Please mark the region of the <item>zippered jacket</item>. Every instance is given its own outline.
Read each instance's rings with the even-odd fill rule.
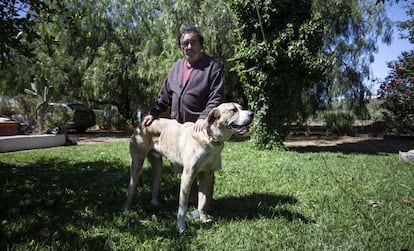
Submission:
[[[168,75],[164,81],[163,85],[155,102],[149,113],[157,119],[162,112],[166,111],[168,107],[171,107],[171,118],[176,120],[181,123],[188,122],[194,122],[198,119],[205,119],[210,111],[224,101],[224,83],[221,69],[219,63],[213,58],[204,54],[201,59],[194,65],[190,76],[185,84],[182,83],[182,70],[184,59],[181,59],[174,63]]]

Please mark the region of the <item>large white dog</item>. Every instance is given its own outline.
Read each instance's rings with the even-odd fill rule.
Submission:
[[[211,110],[206,120],[204,129],[198,132],[194,132],[193,128],[194,124],[189,122],[181,124],[174,120],[160,118],[153,121],[151,125],[142,129],[137,127],[131,139],[130,146],[131,163],[130,170],[130,181],[127,192],[127,197],[124,208],[129,209],[132,202],[137,183],[141,174],[143,163],[146,156],[148,158],[154,171],[153,187],[151,204],[155,205],[159,204],[157,199],[161,174],[162,165],[162,161],[159,154],[164,156],[176,167],[182,171],[180,188],[178,214],[177,215],[177,227],[180,232],[185,231],[185,217],[187,212],[188,206],[189,193],[193,182],[198,175],[200,181],[198,209],[201,221],[205,223],[209,221],[206,211],[206,194],[211,189],[214,171],[221,169],[221,153],[224,146],[224,141],[229,140],[233,133],[242,133],[246,131],[246,126],[251,123],[253,117],[253,113],[249,111],[241,109],[241,106],[235,103],[224,103]]]

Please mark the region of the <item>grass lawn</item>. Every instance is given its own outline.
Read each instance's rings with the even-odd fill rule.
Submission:
[[[160,198],[162,206],[157,208],[150,206],[150,170],[146,163],[144,187],[138,189],[134,202],[135,208],[126,214],[121,214],[129,173],[128,142],[115,142],[102,144],[62,147],[0,155],[0,250],[211,250],[414,250],[414,166],[399,161],[397,154],[389,154],[293,151],[260,151],[254,148],[250,142],[227,143],[223,153],[223,170],[216,174],[214,223],[208,226],[195,221],[188,222],[188,231],[180,236],[176,230],[177,193],[179,188],[178,177],[166,168],[163,175]]]

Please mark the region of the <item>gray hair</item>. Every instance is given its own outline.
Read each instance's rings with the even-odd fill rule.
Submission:
[[[189,27],[184,27],[181,29],[177,39],[177,44],[179,48],[180,46],[180,40],[183,34],[192,33],[196,34],[196,35],[202,46],[203,46],[204,40],[204,38],[201,31],[198,27],[194,26],[187,26]]]

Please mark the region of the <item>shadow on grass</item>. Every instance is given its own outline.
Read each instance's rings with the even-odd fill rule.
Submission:
[[[44,247],[59,249],[72,249],[101,250],[108,249],[108,241],[115,232],[135,239],[131,242],[143,243],[155,236],[171,241],[171,249],[179,249],[191,245],[191,236],[196,232],[190,230],[186,237],[176,233],[176,218],[178,200],[179,178],[165,167],[162,179],[160,198],[162,205],[156,208],[149,205],[150,195],[151,170],[144,168],[145,186],[137,189],[133,205],[135,206],[131,213],[125,214],[121,212],[129,177],[129,167],[116,161],[112,162],[102,161],[72,163],[66,160],[49,158],[30,164],[12,164],[0,162],[0,202],[0,219],[1,223],[0,234],[0,250],[21,246],[25,249],[34,243]],[[282,195],[262,194],[258,193],[245,196],[220,198],[215,201],[215,210],[212,214],[215,218],[226,221],[251,220],[262,218],[283,218],[291,221],[298,220],[306,223],[310,222],[307,218],[285,206],[297,203],[294,197]],[[200,222],[190,223],[190,229],[203,226]]]
[[[5,245],[12,244],[26,245],[30,243],[47,243],[51,245],[63,245],[58,247],[68,247],[77,248],[85,244],[76,228],[85,229],[88,225],[92,226],[113,220],[114,211],[120,211],[121,202],[125,195],[128,173],[128,168],[117,162],[98,161],[92,162],[71,163],[57,158],[48,160],[42,160],[29,164],[10,164],[0,162],[0,182],[1,186],[0,195],[0,215],[1,219],[0,238],[0,249],[4,251]]]
[[[221,219],[234,220],[242,219],[253,220],[261,218],[282,218],[291,221],[298,220],[306,224],[313,222],[301,214],[292,211],[285,206],[293,205],[297,203],[297,199],[291,196],[285,195],[280,195],[261,193],[252,193],[254,194],[237,197],[227,197],[216,200],[214,205],[216,209],[213,215]]]
[[[349,142],[341,143],[334,145],[330,145],[328,140],[326,140],[329,145],[323,145],[317,146],[313,145],[309,146],[292,146],[286,147],[290,150],[300,152],[338,152],[352,154],[350,153],[371,154],[394,154],[400,151],[406,151],[414,149],[414,141],[412,137],[387,137],[385,138],[370,138],[363,140],[355,142]],[[306,142],[306,138],[302,140]]]

